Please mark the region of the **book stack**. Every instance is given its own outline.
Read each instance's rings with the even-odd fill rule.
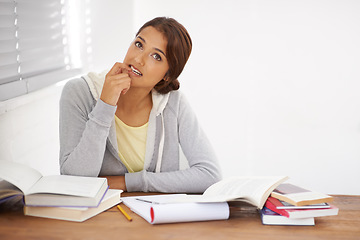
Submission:
[[[260,213],[261,213],[262,222],[266,225],[315,225],[315,217],[321,217],[337,215],[339,210],[336,206],[329,204],[333,199],[331,196],[321,193],[314,192],[289,183],[283,183],[278,186],[271,194],[266,201],[264,206]]]
[[[0,205],[7,202],[21,199],[23,202],[25,215],[81,222],[86,220],[119,203],[122,190],[118,190],[108,189],[107,178],[73,176],[65,175],[43,176],[40,172],[26,165],[8,161],[0,161]]]
[[[84,206],[78,207],[68,207],[64,206],[60,207],[38,206],[30,206],[24,205],[24,214],[28,216],[40,217],[71,221],[82,222],[120,203],[120,195],[123,190],[108,189],[101,201],[95,206],[87,206],[85,203]]]

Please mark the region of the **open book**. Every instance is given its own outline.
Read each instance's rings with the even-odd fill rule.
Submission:
[[[265,202],[271,193],[277,186],[289,178],[285,176],[253,176],[245,177],[238,176],[240,177],[233,177],[222,180],[212,185],[201,195],[186,195],[170,200],[173,202],[203,202],[207,203],[214,202],[218,202],[241,201],[246,202],[260,209],[264,206]],[[165,203],[164,201],[161,203]]]
[[[82,222],[110,208],[119,203],[120,203],[120,197],[122,190],[109,189],[98,207],[91,208],[85,207],[46,207],[24,206],[24,215],[48,218],[78,222]]]
[[[51,206],[92,207],[97,207],[108,189],[107,178],[86,177],[62,175],[42,176],[40,172],[26,165],[14,162],[0,160],[0,178],[12,184],[18,188],[4,188],[0,189],[0,201],[5,198],[11,198],[11,195],[15,196],[20,194],[24,195],[24,199],[25,205],[34,206]],[[6,184],[0,184],[0,186],[6,186]]]

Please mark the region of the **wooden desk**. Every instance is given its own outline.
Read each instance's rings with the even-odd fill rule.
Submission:
[[[160,225],[152,225],[147,222],[124,206],[134,221],[130,222],[114,207],[82,223],[70,222],[36,217],[24,216],[21,210],[0,213],[0,239],[107,239],[185,239],[189,240],[214,239],[275,239],[279,240],[284,239],[303,239],[307,240],[316,239],[360,239],[360,196],[334,196],[334,204],[340,208],[339,215],[330,217],[316,218],[316,226],[268,226],[262,225],[259,215],[256,211],[233,211],[229,220],[201,222],[168,224]],[[124,193],[123,196],[136,195],[134,194]]]

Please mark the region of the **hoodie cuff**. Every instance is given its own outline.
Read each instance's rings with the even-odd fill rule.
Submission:
[[[107,127],[110,127],[112,122],[114,118],[117,107],[118,106],[113,106],[106,103],[99,99],[96,104],[94,108],[90,114],[89,113],[89,118],[94,121],[100,125]]]
[[[147,188],[143,180],[145,174],[145,170],[141,170],[143,171],[132,173],[125,173],[125,181],[127,192],[136,192],[138,191],[147,192]]]

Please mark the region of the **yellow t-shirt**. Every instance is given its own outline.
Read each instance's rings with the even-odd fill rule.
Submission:
[[[139,127],[132,127],[127,125],[123,122],[115,115],[115,121],[117,137],[117,141],[119,153],[120,158],[130,173],[131,172],[137,172],[143,170],[145,157],[148,123],[145,124]]]

